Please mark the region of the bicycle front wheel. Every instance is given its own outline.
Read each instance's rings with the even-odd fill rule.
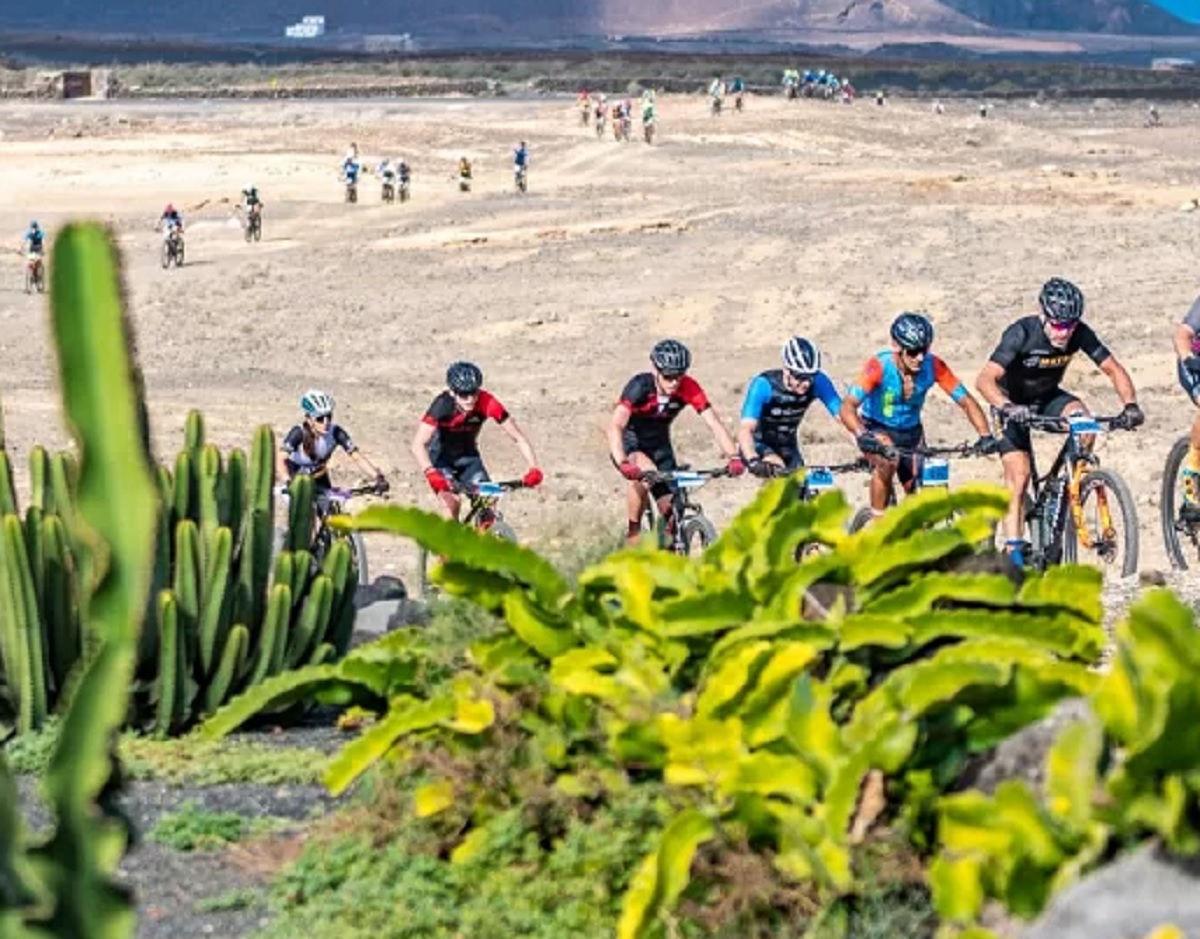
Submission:
[[[1084,526],[1082,531],[1078,530],[1074,517],[1069,511],[1066,521],[1063,548],[1063,563],[1087,563],[1112,571],[1119,571],[1120,576],[1129,576],[1137,571],[1139,551],[1138,523],[1135,503],[1127,484],[1113,471],[1097,468],[1085,473],[1080,482],[1080,502]]]
[[[1163,537],[1170,563],[1176,570],[1186,570],[1189,566],[1188,559],[1189,555],[1194,559],[1200,558],[1200,524],[1184,520],[1179,510],[1183,502],[1182,470],[1190,445],[1189,437],[1183,436],[1176,441],[1168,455],[1164,470],[1160,500],[1160,515]]]
[[[681,534],[685,554],[689,556],[697,556],[716,540],[717,534],[715,527],[705,516],[697,514],[688,518],[683,522]]]

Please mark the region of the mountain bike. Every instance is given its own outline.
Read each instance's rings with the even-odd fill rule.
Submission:
[[[247,243],[254,241],[260,241],[262,234],[262,227],[261,208],[257,205],[250,208],[247,213],[245,232],[245,239]]]
[[[29,257],[26,265],[24,287],[26,293],[30,294],[34,292],[45,293],[45,271],[43,259],[40,255],[34,255]]]
[[[461,522],[482,532],[486,532],[507,541],[517,542],[517,535],[501,514],[497,504],[505,494],[520,489],[527,488],[520,479],[505,481],[487,481],[470,485],[461,485],[450,479],[451,491],[464,495],[468,500],[468,512]],[[417,564],[417,580],[418,596],[424,597],[430,593],[431,586],[428,575],[429,557],[427,549],[419,544]]]
[[[365,543],[359,531],[341,531],[330,527],[328,520],[334,516],[346,514],[346,506],[355,497],[372,494],[379,495],[372,483],[350,488],[333,488],[316,492],[314,500],[314,527],[308,550],[312,555],[312,568],[314,572],[320,570],[325,558],[335,542],[339,540],[344,541],[350,549],[352,562],[357,569],[357,582],[361,587],[370,584],[368,561]],[[284,546],[284,532],[277,529],[275,549],[277,554]],[[285,503],[289,497],[287,487],[280,487],[279,494]]]
[[[1107,566],[1118,566],[1122,577],[1137,571],[1138,551],[1138,525],[1135,502],[1126,483],[1116,472],[1100,467],[1098,458],[1085,440],[1110,429],[1126,429],[1122,417],[1093,417],[1085,414],[1066,417],[1031,416],[1025,423],[1033,430],[1066,433],[1067,437],[1047,473],[1040,476],[1031,452],[1032,496],[1025,496],[1025,525],[1028,536],[1027,564],[1038,572],[1059,563],[1077,563],[1081,549],[1095,555]],[[1118,515],[1123,531],[1123,537],[1114,524]],[[1112,504],[1115,500],[1117,512],[1115,516]]]
[[[521,166],[516,168],[514,175],[516,190],[520,193],[525,193],[527,190],[527,167]]]
[[[977,455],[974,445],[970,442],[947,446],[921,446],[914,448],[887,447],[884,456],[913,459],[916,463],[912,492],[933,487],[945,489],[950,485],[950,458],[965,458]],[[850,523],[849,533],[857,533],[871,522],[876,515],[869,506],[859,509]],[[892,489],[888,496],[887,507],[896,505],[896,488],[894,480]]]
[[[1160,500],[1160,515],[1164,540],[1171,565],[1178,570],[1186,570],[1191,565],[1200,563],[1200,513],[1184,513],[1182,470],[1190,445],[1190,438],[1184,435],[1174,443],[1168,455],[1163,476]]]
[[[643,515],[642,526],[644,531],[654,531],[657,535],[659,546],[682,556],[702,553],[717,537],[715,526],[704,514],[702,507],[691,498],[691,491],[703,487],[710,479],[730,476],[729,470],[724,467],[714,469],[692,470],[685,465],[675,470],[665,472],[653,471],[643,474],[642,481],[648,488],[660,484],[668,485],[671,495],[671,509],[666,517],[660,516],[656,502],[652,497],[647,512]]]
[[[816,465],[805,466],[801,469],[790,471],[784,467],[771,464],[764,464],[766,478],[770,478],[788,475],[794,472],[804,473],[799,497],[803,501],[812,501],[822,494],[837,487],[837,477],[844,474],[871,471],[871,466],[864,456],[853,461],[840,464]],[[801,561],[810,556],[822,553],[827,547],[818,541],[800,542],[796,550],[796,560]]]
[[[385,180],[382,184],[381,193],[381,198],[384,203],[393,203],[395,199],[395,186],[393,182],[389,180]]]
[[[178,268],[183,265],[185,252],[183,236],[176,230],[172,230],[163,242],[161,254],[161,261],[163,269],[168,269],[172,263]]]

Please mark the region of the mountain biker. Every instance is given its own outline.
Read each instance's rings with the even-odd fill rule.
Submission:
[[[537,487],[544,479],[531,444],[523,431],[502,404],[482,386],[482,371],[472,362],[459,361],[451,364],[446,373],[447,388],[433,400],[422,419],[411,443],[411,451],[445,514],[456,521],[459,517],[460,497],[455,488],[473,486],[490,480],[478,446],[478,437],[487,418],[495,421],[516,444],[528,467],[521,481],[527,487]]]
[[[459,174],[460,178],[468,180],[472,178],[472,168],[470,160],[465,156],[461,156],[459,163]]]
[[[921,313],[903,312],[895,319],[890,330],[892,348],[878,353],[868,360],[856,382],[848,389],[840,411],[842,422],[856,437],[859,448],[871,462],[873,471],[870,486],[871,509],[877,516],[886,508],[894,479],[897,475],[905,492],[911,492],[919,467],[919,458],[897,454],[896,449],[913,450],[923,445],[925,438],[921,415],[927,393],[936,384],[961,408],[979,435],[974,447],[979,454],[997,453],[999,442],[991,433],[986,416],[978,403],[945,362],[930,351],[935,331],[929,319]]]
[[[37,220],[31,220],[29,226],[22,239],[22,252],[30,263],[40,259],[44,254],[44,247],[45,233],[40,227]]]
[[[394,183],[396,176],[396,170],[389,158],[385,157],[377,168],[377,172],[380,178],[383,183]]]
[[[264,206],[257,189],[257,187],[252,183],[243,189],[241,193],[242,199],[241,208],[245,215],[247,220],[256,214],[260,214]]]
[[[169,240],[173,232],[182,238],[184,231],[184,223],[181,214],[172,204],[168,203],[165,207],[156,228],[163,231],[165,240]]]
[[[656,91],[652,88],[647,88],[642,91],[640,102],[644,110],[649,105],[652,109],[656,102]]]
[[[641,121],[644,126],[655,123],[655,103],[653,99],[647,100],[643,99],[641,110]]]
[[[331,394],[312,388],[301,397],[302,422],[292,427],[284,437],[276,459],[277,478],[290,480],[297,475],[309,475],[313,478],[314,495],[318,504],[327,499],[332,483],[329,475],[328,462],[337,448],[341,448],[355,461],[374,474],[375,492],[381,495],[387,492],[390,487],[385,477],[355,445],[346,430],[333,422],[334,400]]]
[[[726,90],[725,85],[721,77],[717,74],[713,79],[709,86],[708,93],[710,103],[714,109],[720,106]]]
[[[341,170],[341,178],[349,185],[357,185],[358,177],[361,171],[361,165],[356,155],[352,156],[348,154],[343,162]]]
[[[514,151],[514,173],[519,175],[523,172],[527,172],[530,164],[530,157],[525,140],[521,141],[518,146]]]
[[[744,473],[745,465],[735,444],[701,386],[687,373],[691,365],[691,352],[680,342],[668,338],[657,343],[649,354],[653,371],[639,373],[629,380],[613,413],[607,435],[612,462],[630,483],[627,493],[628,537],[631,542],[640,536],[642,518],[651,496],[656,500],[661,516],[670,519],[671,489],[664,483],[657,483],[648,489],[642,479],[648,471],[672,472],[678,465],[670,437],[671,423],[688,404],[702,417],[725,456],[729,471],[736,476]]]
[[[1024,563],[1023,520],[1023,497],[1030,480],[1032,444],[1029,430],[1024,421],[1033,414],[1055,417],[1089,413],[1080,399],[1060,386],[1067,368],[1075,354],[1082,350],[1109,379],[1124,407],[1116,426],[1132,429],[1144,423],[1144,414],[1136,402],[1136,392],[1129,374],[1089,326],[1082,322],[1085,298],[1075,284],[1057,277],[1045,282],[1038,296],[1040,313],[1019,318],[1004,331],[999,342],[976,380],[976,387],[997,413],[1001,433],[1000,450],[1005,482],[1010,491],[1010,508],[1002,523],[1006,551],[1017,565]]]
[[[803,466],[804,462],[798,443],[798,429],[812,402],[820,400],[834,420],[838,419],[842,401],[833,383],[821,367],[821,353],[814,343],[801,336],[794,336],[783,346],[782,367],[761,372],[749,385],[742,410],[738,434],[739,449],[751,473],[758,476],[769,476],[778,468],[791,472]]]
[[[1200,407],[1200,298],[1197,298],[1175,330],[1174,345],[1177,357],[1177,370],[1180,383],[1193,402]],[[1200,412],[1198,410],[1190,431],[1189,449],[1182,469],[1184,502],[1180,513],[1184,519],[1191,522],[1200,521]]]

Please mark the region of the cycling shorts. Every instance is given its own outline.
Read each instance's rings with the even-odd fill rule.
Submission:
[[[1032,441],[1029,427],[1023,424],[1003,420],[997,411],[993,408],[993,414],[1000,445],[999,451],[1002,455],[1015,452],[1022,452],[1028,454],[1032,453]],[[1059,387],[1050,394],[1027,405],[1035,416],[1060,417],[1071,405],[1080,404],[1079,399],[1073,394]]]
[[[453,455],[439,455],[433,461],[433,466],[445,476],[454,480],[459,486],[470,487],[491,480],[479,452],[475,451]]]
[[[894,428],[872,419],[865,419],[864,423],[867,430],[900,450],[913,450],[923,445],[926,440],[922,424],[906,428]],[[912,490],[914,481],[919,477],[922,460],[919,456],[912,454],[901,454],[897,467],[897,476],[906,493]]]
[[[1179,383],[1192,400],[1198,404],[1200,403],[1197,399],[1200,394],[1200,377],[1190,372],[1183,367],[1182,362],[1177,363],[1177,372]]]

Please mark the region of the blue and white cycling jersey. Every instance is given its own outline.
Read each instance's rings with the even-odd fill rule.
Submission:
[[[805,391],[797,393],[785,387],[782,368],[762,372],[752,381],[747,391],[741,415],[743,420],[749,419],[757,421],[755,429],[755,443],[778,453],[798,449],[797,438],[798,427],[812,403],[818,400],[825,406],[830,415],[836,419],[842,403],[834,384],[824,372],[818,372]]]

